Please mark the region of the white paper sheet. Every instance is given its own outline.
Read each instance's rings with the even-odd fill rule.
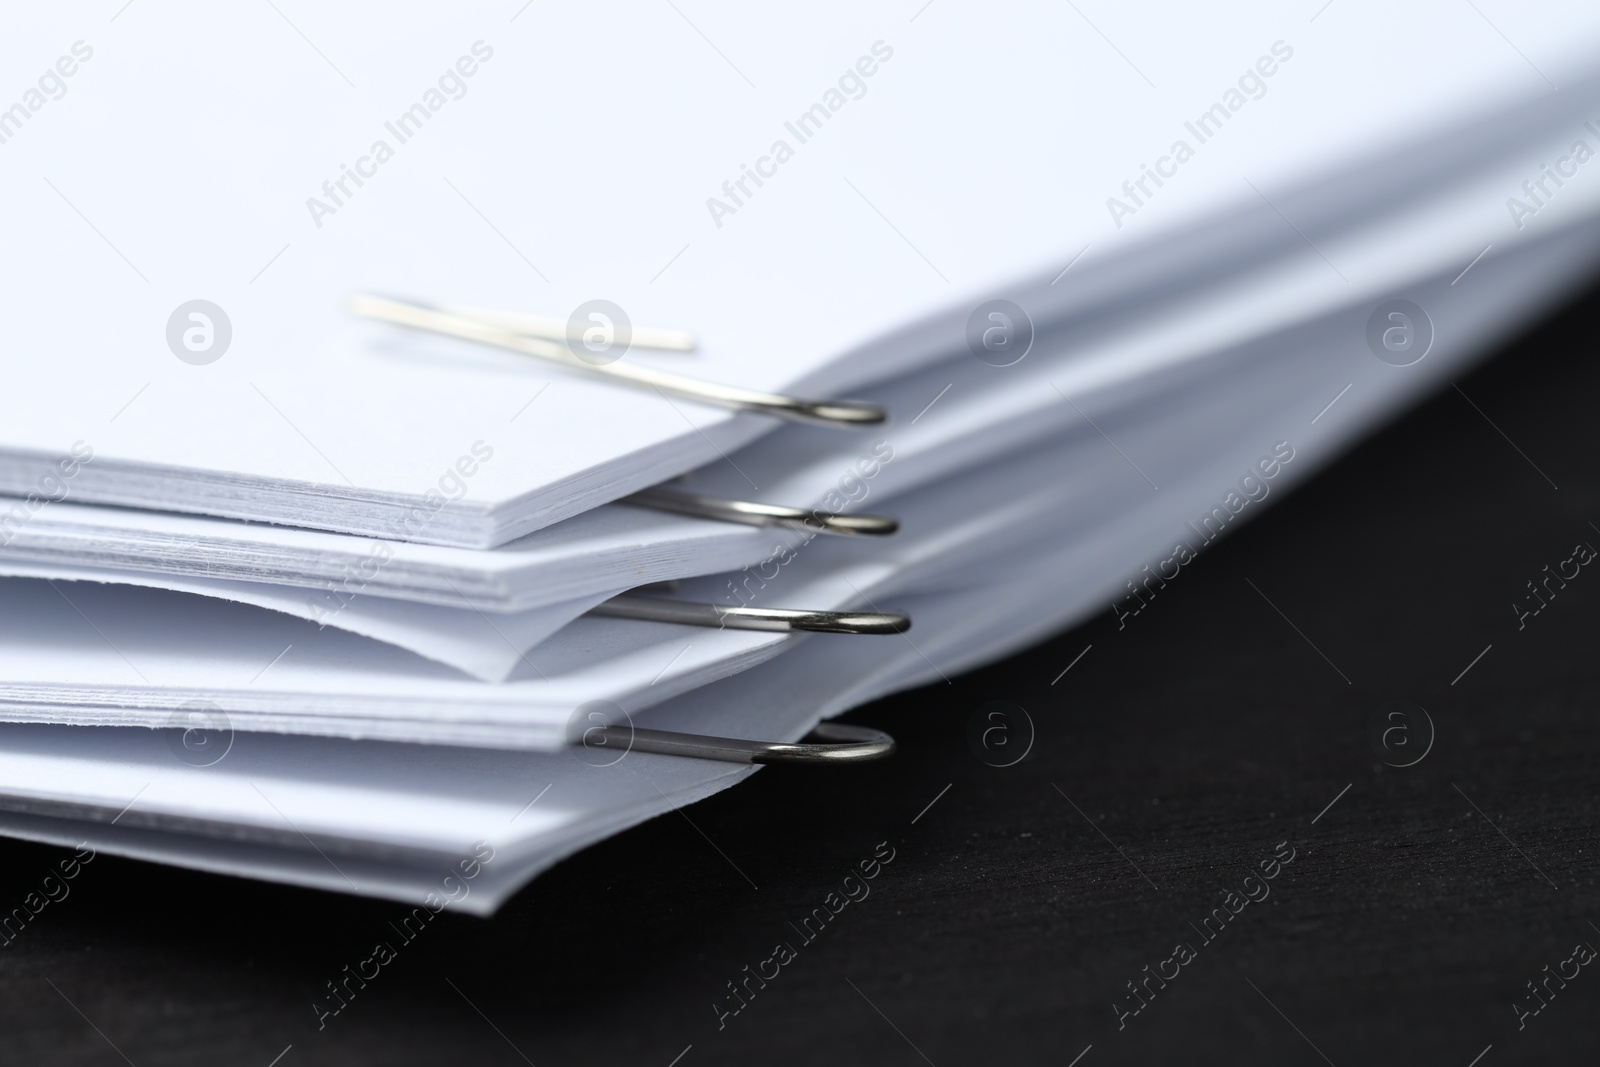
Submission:
[[[1529,69],[1478,23],[1409,10],[1383,13],[1382,34],[1293,18],[1244,2],[1222,11],[1176,12],[1150,47],[1165,54],[1168,89],[1151,94],[1073,11],[1020,6],[903,22],[849,5],[787,13],[729,5],[700,13],[762,77],[729,62],[681,63],[679,52],[705,43],[677,13],[644,6],[630,15],[542,8],[511,26],[497,10],[344,7],[317,13],[318,56],[268,10],[139,11],[107,28],[66,10],[23,13],[5,54],[26,70],[95,35],[68,92],[9,139],[0,184],[13,208],[0,282],[10,301],[4,363],[12,400],[0,421],[0,486],[25,492],[80,440],[96,451],[73,481],[78,498],[386,534],[437,488],[461,497],[408,537],[476,546],[495,544],[702,464],[772,428],[763,421],[602,385],[456,344],[417,341],[345,320],[337,301],[356,287],[558,315],[603,292],[639,323],[687,328],[703,338],[691,371],[711,380],[830,393],[878,381],[958,350],[975,302],[1020,277],[1050,278],[1085,245],[1121,243],[1241,199],[1240,174],[1268,191],[1324,162],[1528,93]],[[1254,63],[1276,53],[1281,70],[1187,174],[1109,233],[1104,204],[1137,165]],[[229,311],[231,350],[206,367],[180,362],[165,341],[169,315],[202,292]],[[765,186],[747,186],[731,218],[707,209],[813,103],[829,114]],[[1526,19],[1524,47],[1570,57],[1594,41],[1600,14],[1580,4],[1548,4],[1547,17]],[[996,165],[994,150],[948,151],[952,115],[983,114],[985,145],[1027,145],[1027,166]],[[541,146],[595,144],[610,165],[548,166]],[[357,187],[342,176],[388,135],[394,155]],[[550,40],[606,40],[610,77],[595,78],[590,50],[545,48]],[[386,126],[420,99],[438,101],[403,144]],[[1375,52],[1397,57],[1382,83],[1351,77],[1348,56],[1375,63]],[[307,208],[333,180],[348,181],[331,217]],[[1100,99],[1108,84],[1126,87],[1115,108],[1061,107],[1058,101]],[[626,357],[684,370],[683,358],[635,352]],[[971,55],[1005,56],[977,70]]]

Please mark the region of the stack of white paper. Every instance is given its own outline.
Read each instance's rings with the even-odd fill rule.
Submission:
[[[1554,3],[1520,53],[1483,27],[1418,12],[1298,16],[1243,3],[1140,27],[1143,63],[1112,48],[1117,12],[928,10],[909,22],[858,11],[559,13],[322,12],[269,48],[252,14],[131,12],[93,45],[66,13],[44,13],[2,45],[8,57],[69,45],[71,90],[2,129],[16,212],[5,269],[7,402],[0,434],[0,729],[0,831],[216,870],[487,912],[540,870],[593,840],[739,781],[747,766],[578,745],[593,720],[728,737],[790,741],[859,703],[988,661],[1138,594],[1591,277],[1600,257],[1600,74],[1600,13]],[[489,308],[583,360],[605,348],[599,371],[354,317],[343,302],[363,291],[433,306]],[[857,428],[800,423],[601,377],[609,367],[885,411]],[[893,536],[841,536],[672,513],[633,495],[655,486],[668,494],[896,520]],[[742,628],[745,608],[911,618],[904,635]],[[714,605],[712,626],[619,617],[661,605]],[[692,333],[693,352],[654,347],[647,327]],[[605,70],[588,49],[554,50],[540,40],[606,40]],[[199,65],[211,90],[199,99],[171,63]],[[1407,63],[1374,85],[1373,49]],[[1409,32],[1440,46],[1388,51]]]

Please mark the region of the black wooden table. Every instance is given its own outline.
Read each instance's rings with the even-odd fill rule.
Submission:
[[[1206,553],[1121,630],[1109,613],[994,667],[864,709],[851,719],[891,729],[904,748],[889,764],[838,770],[768,769],[737,789],[629,832],[558,866],[489,921],[443,915],[320,1031],[311,1005],[323,981],[368,954],[400,907],[99,857],[0,957],[0,1064],[452,1064],[1041,1063],[1501,1064],[1593,1061],[1600,1012],[1600,969],[1583,963],[1600,941],[1600,656],[1600,568],[1582,565],[1535,616],[1512,608],[1586,542],[1600,546],[1600,369],[1593,358],[1600,306],[1594,295],[1563,312]],[[0,902],[22,898],[62,851],[0,842]],[[1037,730],[1027,759],[1004,767],[1027,729],[1016,711],[988,749],[971,745],[973,717],[996,700],[1025,710]],[[844,880],[867,860],[871,882]]]

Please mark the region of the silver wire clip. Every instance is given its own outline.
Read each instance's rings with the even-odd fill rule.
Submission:
[[[792,743],[758,741],[619,726],[600,727],[593,730],[605,745],[646,752],[731,762],[760,764],[834,764],[868,762],[886,758],[894,753],[897,744],[890,735],[876,729],[837,723],[821,723],[802,742]]]
[[[718,384],[623,361],[598,365],[580,358],[565,345],[552,339],[551,332],[564,341],[569,333],[564,323],[551,328],[550,320],[524,317],[504,312],[456,311],[362,293],[351,298],[348,305],[352,313],[372,319],[480,343],[545,360],[589,376],[723,408],[760,413],[791,421],[846,427],[876,425],[888,418],[883,408],[866,402],[806,399]],[[634,330],[634,342],[643,345],[639,335],[670,343],[660,346],[682,350],[682,335],[675,331]]]
[[[693,517],[710,519],[760,527],[779,526],[824,534],[852,536],[887,536],[899,530],[898,520],[883,516],[829,513],[761,503],[709,497],[661,487],[652,487],[619,499],[617,503],[643,507]]]
[[[733,606],[676,600],[626,593],[604,601],[589,611],[593,615],[714,628],[774,632],[803,632],[880,635],[904,633],[912,627],[910,617],[898,612],[848,612]]]

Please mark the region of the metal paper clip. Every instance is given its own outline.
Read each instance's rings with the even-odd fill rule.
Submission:
[[[542,359],[594,377],[728,409],[757,412],[792,421],[847,427],[884,423],[888,415],[881,407],[863,402],[806,399],[717,384],[632,363],[592,363],[576,355],[566,345],[470,315],[374,295],[357,295],[348,302],[351,311],[364,317],[489,345]]]
[[[822,723],[813,730],[806,740],[796,743],[767,742],[619,726],[600,727],[594,730],[606,744],[639,751],[731,762],[761,764],[831,764],[876,761],[892,755],[897,745],[889,734],[870,728],[837,723]]]
[[[755,526],[780,526],[807,530],[815,533],[857,536],[883,536],[895,533],[899,526],[898,520],[883,516],[838,514],[759,503],[708,497],[655,486],[621,498],[617,502],[694,517],[732,522]]]
[[[843,612],[733,606],[675,600],[627,593],[611,598],[590,610],[593,615],[715,628],[776,632],[807,632],[878,635],[903,633],[911,628],[909,616],[894,612]]]
[[[559,341],[582,341],[586,327],[568,320],[522,313],[455,305],[444,305],[438,310],[476,320],[520,334]],[[691,352],[696,348],[695,337],[684,331],[633,326],[629,334],[630,346],[668,351]]]

